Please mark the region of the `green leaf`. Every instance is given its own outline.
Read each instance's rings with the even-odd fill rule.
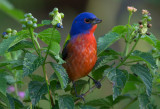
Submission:
[[[12,75],[6,75],[5,78],[8,84],[9,83],[10,84],[14,84],[16,81]]]
[[[156,47],[160,52],[160,40],[157,40]]]
[[[0,67],[3,67],[10,64],[11,63],[7,61],[5,62],[0,62]]]
[[[110,109],[111,108],[116,104],[122,101],[123,100],[132,98],[128,96],[118,96],[113,102],[113,98],[111,94],[110,96],[108,96],[104,98],[93,100],[90,101],[85,104],[88,105],[96,107],[102,107],[100,108],[104,107],[103,108],[105,107],[105,109]]]
[[[23,69],[24,73],[23,76],[26,76],[32,73],[41,65],[42,65],[44,59],[41,57],[39,57],[35,55],[30,53],[26,53],[24,58],[23,65]]]
[[[0,92],[0,103],[4,104],[3,105],[3,107],[7,107],[8,107],[9,103],[7,96],[3,94]],[[6,109],[7,109],[8,108],[6,108]]]
[[[95,80],[98,80],[102,78],[103,76],[104,70],[105,70],[111,66],[106,65],[104,66],[92,71],[92,75]]]
[[[78,109],[95,109],[97,108],[87,105],[80,105]]]
[[[140,38],[144,40],[153,46],[157,45],[156,44],[157,39],[156,38],[153,34],[149,35],[144,35]]]
[[[49,54],[58,64],[62,64],[66,62],[59,56],[61,55],[56,55],[51,51],[50,50]]]
[[[13,46],[8,49],[9,52],[15,51],[27,48],[33,48],[33,43],[28,41],[21,41],[19,42]]]
[[[0,55],[3,55],[8,49],[11,44],[16,38],[18,36],[13,36],[11,37],[7,38],[9,39],[3,39],[3,40],[0,44]]]
[[[119,56],[120,54],[120,53],[110,48],[107,48],[106,50],[99,54],[99,56],[107,56],[105,55],[109,56],[107,55]]]
[[[68,95],[61,95],[63,96],[59,96],[58,100],[59,108],[62,109],[74,109],[74,102],[72,96]]]
[[[47,85],[45,82],[31,81],[29,84],[28,88],[30,97],[33,105],[36,105],[38,103],[42,96],[48,92]]]
[[[71,38],[70,34],[69,33],[65,40],[65,42],[63,46],[64,49],[66,45]]]
[[[24,105],[23,106],[22,102],[17,99],[13,98],[15,106],[15,109],[23,109]]]
[[[0,92],[5,95],[6,95],[7,83],[6,79],[2,76],[0,76]]]
[[[136,64],[131,66],[131,71],[140,77],[144,84],[145,84],[146,90],[147,95],[150,96],[152,91],[152,74],[151,76],[150,72],[148,68],[144,66],[139,64]]]
[[[77,86],[76,89],[78,95],[80,95],[80,93],[84,90],[86,85],[87,85],[88,82],[85,80],[78,80],[76,81],[75,82],[75,86]],[[71,92],[74,96],[75,94],[74,86],[72,86]]]
[[[66,70],[62,67],[63,66],[58,64],[52,63],[50,63],[50,64],[54,70],[58,78],[61,85],[61,88],[64,89],[65,89],[68,83],[68,73],[67,75]]]
[[[52,40],[58,43],[60,43],[61,38],[60,35],[59,31],[55,29],[54,33],[53,31],[53,36],[52,35],[52,34],[53,28],[49,28],[44,30],[38,34],[38,37],[47,44],[51,43],[50,42],[50,40]],[[51,36],[53,37],[51,38],[50,39]]]
[[[45,78],[39,75],[35,75],[33,74],[29,76],[32,80],[32,81],[36,81],[43,82],[45,81]]]
[[[123,89],[122,94],[125,94],[130,92],[134,92],[134,90],[136,94],[137,92],[136,93],[137,89],[136,85],[138,85],[143,82],[136,76],[132,74],[129,74],[129,76],[128,80],[125,85]]]
[[[6,0],[0,0],[0,10],[4,11],[4,12],[10,16],[18,21],[23,18],[24,18],[24,13],[20,10],[15,9],[12,4],[9,4],[11,3]]]
[[[107,63],[111,62],[113,60],[118,59],[118,56],[108,55],[109,56],[104,56],[98,57],[98,59],[93,69],[94,70],[96,70],[101,67],[107,65]]]
[[[143,52],[136,50],[132,53],[131,54],[130,59],[137,59],[145,61],[146,63],[150,65],[154,68],[158,67],[157,66],[155,60],[151,54],[149,53]]]
[[[97,55],[98,55],[111,45],[116,41],[122,37],[118,34],[113,32],[109,32],[109,33],[104,35],[104,36],[99,38],[98,40],[97,47]]]
[[[55,93],[56,90],[61,90],[61,86],[60,83],[56,80],[52,80],[50,83],[50,88],[53,93]]]
[[[16,109],[15,106],[14,101],[12,97],[12,95],[11,97],[8,93],[7,95],[8,101],[9,101],[9,105],[10,109]]]
[[[145,94],[140,94],[138,97],[139,105],[140,109],[153,109],[153,106],[150,101],[149,97]]]
[[[55,55],[59,55],[60,49],[60,45],[56,42],[52,41],[50,51],[52,53]]]
[[[9,100],[9,105],[10,109],[21,109],[25,106],[20,102],[22,101],[20,101],[17,99],[16,99],[10,95],[8,94],[7,93],[8,102]]]
[[[112,28],[112,32],[114,32],[120,34],[126,34],[128,30],[126,26],[124,25],[120,25],[116,26]]]
[[[30,37],[29,32],[28,30],[22,30],[18,32],[17,35],[16,39],[11,43],[10,47],[16,44],[22,40],[23,40]]]
[[[108,69],[104,71],[104,75],[108,75],[107,76],[110,81],[112,81],[113,85],[113,100],[115,100],[121,93],[122,89],[123,89],[128,78],[127,77],[124,71],[122,70],[117,69],[113,69],[109,70]]]
[[[42,22],[41,23],[45,25],[50,25],[52,21],[50,20],[42,20]]]

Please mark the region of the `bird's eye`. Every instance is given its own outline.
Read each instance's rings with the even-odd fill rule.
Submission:
[[[85,23],[90,23],[90,19],[84,19]]]

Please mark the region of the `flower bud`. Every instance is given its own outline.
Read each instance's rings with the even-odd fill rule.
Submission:
[[[22,28],[25,29],[26,29],[27,26],[24,24],[22,24]]]
[[[10,33],[8,33],[9,38],[11,36],[13,35]]]
[[[138,23],[141,25],[142,23],[141,19]]]
[[[143,18],[148,18],[148,16],[149,15],[145,14],[144,13]]]
[[[35,23],[33,23],[33,28],[37,28],[37,24]]]
[[[5,39],[9,38],[9,35],[5,34],[7,35],[2,36],[3,39]]]
[[[2,33],[3,36],[8,34],[5,32]]]
[[[56,13],[58,12],[58,8],[54,8],[53,12]]]
[[[150,36],[151,35],[148,31],[146,34],[146,35]]]
[[[63,28],[63,24],[62,26],[59,22],[57,25],[57,28]]]
[[[144,14],[148,15],[149,13],[149,11],[145,9],[143,9],[142,12],[143,15],[146,15]]]
[[[31,17],[32,15],[33,14],[29,13],[28,12],[27,17]]]
[[[136,12],[138,10],[132,6],[128,6],[127,9],[129,12]]]
[[[12,29],[11,28],[7,28],[6,32],[9,33],[13,32],[12,31]]]
[[[15,30],[14,31],[13,29],[12,34],[14,37],[17,33],[17,31]]]
[[[15,90],[14,86],[10,86],[7,88],[7,92],[10,93],[14,92]]]
[[[33,24],[33,22],[32,21],[28,21],[27,24],[28,26],[32,26]]]
[[[150,21],[152,20],[152,17],[150,16],[148,16],[147,20]]]
[[[33,23],[37,23],[37,19],[35,17],[33,20]]]
[[[143,28],[143,25],[139,25],[139,28]]]
[[[64,14],[63,13],[59,13],[61,14],[61,18],[64,18]]]
[[[22,100],[25,96],[25,92],[21,91],[20,92],[19,90],[18,95]]]
[[[150,28],[152,27],[152,24],[148,24],[147,27]]]

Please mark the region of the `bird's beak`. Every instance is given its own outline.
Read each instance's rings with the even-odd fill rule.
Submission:
[[[92,24],[97,24],[102,22],[103,21],[97,18],[96,18],[92,20]]]

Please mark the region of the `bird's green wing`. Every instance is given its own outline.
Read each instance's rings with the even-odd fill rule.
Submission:
[[[63,46],[62,57],[63,61],[64,60],[66,59],[68,54],[67,49],[67,44],[68,44],[71,37],[72,36],[68,35]]]
[[[65,44],[64,42],[63,48],[65,48],[65,46],[66,46],[68,42],[71,38],[70,34],[69,33],[66,39],[65,40]]]

